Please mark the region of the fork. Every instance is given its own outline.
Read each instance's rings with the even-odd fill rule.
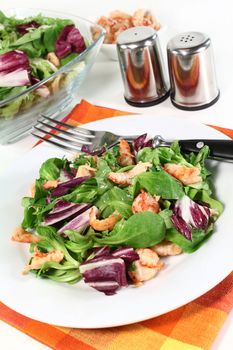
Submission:
[[[110,148],[117,144],[120,139],[124,139],[128,141],[132,141],[140,135],[132,135],[124,136],[115,134],[111,132],[105,131],[99,131],[86,129],[81,127],[73,126],[69,124],[54,119],[46,115],[42,114],[40,118],[37,120],[37,124],[33,128],[32,135],[42,140],[69,151],[79,151],[83,149],[83,147],[87,148],[91,152],[100,150],[104,145],[106,148]],[[60,132],[58,134],[54,132]]]
[[[119,140],[124,139],[130,142],[141,135],[118,135],[108,131],[101,131],[91,130],[71,125],[54,119],[46,115],[42,115],[37,121],[37,123],[33,128],[32,135],[40,139],[63,149],[74,152],[82,150],[87,150],[91,152],[99,151],[104,147],[109,149],[118,143]],[[185,152],[198,152],[206,145],[208,145],[210,149],[210,158],[233,161],[233,140],[217,139],[188,139],[178,141],[182,151]],[[155,135],[152,140],[152,147],[169,147],[173,141],[164,140],[160,135]]]

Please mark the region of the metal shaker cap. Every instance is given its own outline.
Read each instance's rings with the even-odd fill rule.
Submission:
[[[123,80],[125,93],[124,94],[126,102],[134,106],[141,107],[149,106],[160,103],[168,97],[169,93],[169,85],[165,70],[158,36],[155,30],[149,27],[139,26],[124,31],[118,36],[117,45],[117,49],[121,72]]]
[[[186,32],[178,35],[169,41],[167,47],[168,62],[171,87],[171,101],[177,108],[188,110],[196,110],[208,107],[215,103],[219,97],[219,90],[217,85],[212,46],[210,38],[205,34],[198,32]]]

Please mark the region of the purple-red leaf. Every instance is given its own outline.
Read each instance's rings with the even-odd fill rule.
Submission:
[[[69,201],[58,200],[55,205],[53,209],[49,212],[49,214],[53,214],[58,213],[64,210],[68,209],[77,204],[78,203],[67,202]]]
[[[28,69],[29,67],[29,62],[28,57],[24,52],[17,50],[13,50],[0,55],[0,72],[11,72],[16,70],[20,68],[23,69]]]
[[[84,231],[89,225],[89,216],[91,203],[90,205],[86,205],[90,208],[80,214],[72,220],[66,224],[58,230],[58,234],[59,234],[63,235],[66,230],[76,230],[80,232]]]
[[[95,255],[95,258],[98,257],[110,255],[110,248],[107,246],[102,246],[104,247],[100,247],[96,248],[98,247],[92,249],[92,253],[96,254]]]
[[[91,151],[88,145],[83,145],[81,149],[81,152],[83,152],[93,156],[97,155],[98,156],[102,155],[106,150],[106,147],[103,146],[101,149],[93,151]]]
[[[73,52],[80,53],[84,51],[85,49],[85,43],[83,38],[80,32],[77,28],[73,27],[69,32],[67,36],[66,41],[70,44],[71,44]]]
[[[29,73],[29,61],[27,55],[23,52],[18,50],[14,50],[0,55],[0,87],[7,87],[24,86],[30,84]]]
[[[119,248],[112,252],[112,256],[116,257],[120,257],[121,258],[126,262],[132,262],[136,260],[139,260],[139,256],[135,250],[133,248],[129,247],[125,247],[123,248]]]
[[[136,153],[141,149],[147,147],[152,147],[153,145],[153,141],[152,139],[148,139],[147,137],[147,133],[141,135],[140,136],[135,139],[134,138],[133,144],[134,150]]]
[[[65,57],[72,52],[79,53],[83,52],[86,48],[84,40],[81,34],[77,28],[76,29],[74,25],[66,25],[61,32],[55,44],[55,51],[56,55],[60,58],[64,58]]]
[[[40,24],[35,21],[31,21],[31,22],[23,24],[20,24],[16,25],[16,28],[19,33],[23,35],[27,33],[31,29],[40,27]]]
[[[59,183],[57,187],[51,192],[51,197],[59,197],[64,195],[71,189],[77,186],[83,182],[89,179],[89,177],[87,176],[83,176],[85,177],[74,178],[65,182]]]
[[[72,48],[71,44],[70,44],[65,41],[57,41],[55,44],[55,52],[57,56],[57,57],[62,58],[66,57],[68,55],[72,52]]]
[[[72,174],[66,170],[65,169],[61,169],[59,178],[59,182],[62,183],[66,182],[73,179],[74,178],[73,174]]]
[[[113,257],[110,255],[106,256],[102,256],[89,260],[88,260],[80,265],[80,271],[84,278],[84,282],[99,291],[103,292],[107,295],[112,295],[121,287],[127,286],[126,269],[124,260],[120,258]]]
[[[183,234],[188,240],[192,240],[192,228],[206,230],[208,226],[209,222],[210,214],[210,210],[207,206],[201,205],[191,200],[188,196],[184,195],[181,199],[176,201],[171,219],[173,223],[177,230]]]
[[[58,222],[65,220],[74,215],[74,214],[79,215],[84,211],[89,208],[90,205],[83,203],[82,204],[76,203],[69,203],[70,205],[69,207],[61,211],[59,211],[47,214],[44,219],[44,225],[53,225]]]

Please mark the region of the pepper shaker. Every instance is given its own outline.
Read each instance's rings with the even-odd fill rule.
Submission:
[[[150,27],[140,26],[123,31],[118,37],[117,44],[117,49],[121,72],[125,91],[124,96],[127,103],[137,107],[144,107],[157,104],[165,100],[169,95],[169,81],[165,70],[158,36],[156,31]]]

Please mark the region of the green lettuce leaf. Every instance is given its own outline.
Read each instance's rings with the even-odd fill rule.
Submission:
[[[39,171],[40,177],[41,179],[46,180],[57,180],[59,177],[61,169],[65,168],[68,162],[67,160],[58,158],[50,158],[43,163]]]
[[[102,238],[96,237],[92,237],[96,242],[101,245],[118,246],[129,246],[135,248],[144,248],[152,246],[158,243],[164,239],[166,230],[163,218],[157,214],[147,211],[138,213],[131,216],[127,221],[121,220],[110,233],[102,236]]]
[[[165,199],[177,199],[181,198],[184,194],[182,184],[173,177],[164,171],[160,170],[155,172],[146,172],[136,177],[133,183],[137,188],[144,189],[148,192],[153,195],[158,195]]]
[[[207,232],[206,232],[202,230],[193,229],[192,232],[192,241],[188,240],[180,233],[174,228],[171,228],[167,230],[165,239],[176,244],[182,248],[184,252],[188,253],[192,253],[198,249],[209,239],[213,232],[213,227],[212,223],[209,227]]]
[[[100,215],[104,218],[108,217],[110,215],[115,211],[117,211],[122,217],[127,219],[128,218],[132,215],[132,208],[131,210],[133,198],[126,191],[126,190],[119,188],[115,186],[103,194],[95,204],[100,210],[102,214]]]
[[[47,60],[42,58],[35,58],[30,60],[30,67],[31,65],[33,75],[37,77],[41,80],[42,80],[48,77],[58,70],[58,69]]]

